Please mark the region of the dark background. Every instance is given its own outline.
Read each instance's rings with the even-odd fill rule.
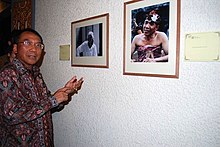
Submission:
[[[10,38],[11,28],[11,0],[1,0],[0,3],[3,5],[5,5],[5,8],[0,11],[0,56],[4,55],[6,52],[6,50],[8,46],[7,40]]]

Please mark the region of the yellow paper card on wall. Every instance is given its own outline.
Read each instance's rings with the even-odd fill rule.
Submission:
[[[185,39],[185,60],[190,61],[220,61],[220,32],[207,32],[203,33],[196,33],[186,34]]]
[[[70,60],[70,45],[61,45],[60,48],[60,60]]]

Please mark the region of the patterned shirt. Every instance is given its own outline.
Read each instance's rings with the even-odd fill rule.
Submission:
[[[24,67],[22,63],[18,59],[14,59],[13,62],[8,64],[1,69],[0,74],[0,146],[3,147],[27,147],[44,147],[53,146],[53,139],[52,116],[50,110],[58,106],[56,99],[52,96],[45,83],[38,67],[33,65],[33,70],[31,71]]]

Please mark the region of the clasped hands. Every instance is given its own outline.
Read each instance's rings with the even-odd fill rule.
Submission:
[[[78,90],[80,90],[84,81],[83,78],[81,78],[78,80],[76,76],[72,76],[74,77],[66,83],[64,87],[57,90],[54,94],[54,95],[56,99],[59,104],[68,100],[70,96],[71,97],[73,95],[78,93]]]

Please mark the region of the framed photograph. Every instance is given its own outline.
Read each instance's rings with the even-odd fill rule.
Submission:
[[[71,64],[72,66],[85,67],[106,68],[110,67],[109,66],[109,13],[105,13],[107,14],[104,14],[88,18],[72,22],[71,23]]]
[[[124,2],[124,41],[123,64],[123,75],[148,76],[156,77],[175,78],[179,78],[179,58],[180,36],[180,0],[132,0],[134,1]]]

